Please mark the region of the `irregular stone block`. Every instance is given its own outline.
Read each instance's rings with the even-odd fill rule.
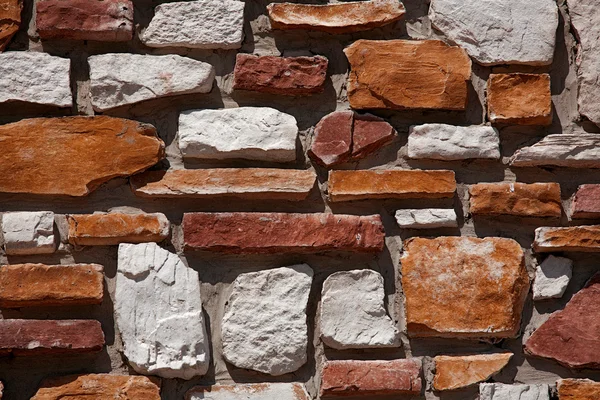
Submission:
[[[21,13],[23,4],[21,0],[0,0],[0,52],[4,50],[13,37],[19,29],[21,21]]]
[[[133,24],[134,10],[133,3],[129,0],[41,0],[36,3],[36,27],[40,38],[44,40],[49,39],[90,40],[111,42],[128,41],[133,38]]]
[[[426,124],[410,127],[408,142],[408,157],[414,159],[456,160],[477,159],[500,159],[500,142],[498,130],[488,126],[472,126],[464,127],[441,124]]]
[[[294,372],[307,362],[308,331],[306,310],[314,272],[307,264],[250,273],[240,274],[233,283],[231,294],[226,303],[221,329],[224,359],[240,368],[249,369],[276,376]]]
[[[54,221],[54,213],[49,211],[41,212],[10,212],[2,215],[2,229],[4,241],[4,247],[7,255],[19,255],[50,254],[55,252]]]
[[[164,143],[159,139],[153,126],[133,121],[105,116],[91,117],[39,118],[25,120],[0,126],[0,140],[3,144],[3,150],[0,156],[0,193],[23,193],[41,195],[56,195],[85,196],[114,177],[125,177],[142,171],[154,165],[164,158]]]
[[[387,314],[384,303],[385,297],[383,277],[377,272],[370,270],[355,270],[351,271],[337,272],[328,277],[323,284],[321,300],[321,338],[327,346],[337,349],[351,349],[397,347],[401,345],[395,324]]]
[[[535,125],[548,126],[552,124],[553,112],[550,85],[550,76],[546,74],[533,74],[514,73],[510,74],[491,74],[487,84],[487,112],[489,120],[493,123],[498,124],[527,125]]]
[[[560,400],[594,400],[600,398],[600,383],[587,379],[559,379],[557,382],[558,394]]]
[[[186,396],[186,400],[203,400],[209,398],[213,400],[311,400],[303,384],[297,383],[258,383],[255,384],[219,385],[194,387],[187,392]]]
[[[393,140],[396,133],[395,129],[387,122],[382,118],[369,114],[355,114],[354,119],[352,139],[352,160],[360,159],[376,151]]]
[[[579,187],[571,204],[571,217],[574,219],[592,219],[600,217],[600,185],[596,184],[586,184]]]
[[[408,209],[404,210],[398,210],[395,215],[398,224],[400,228],[409,229],[424,229],[447,228],[457,228],[458,226],[457,216],[454,209]]]
[[[200,250],[229,253],[253,254],[290,253],[316,253],[328,251],[365,252],[378,252],[383,251],[385,232],[379,215],[365,216],[322,214],[264,213],[185,213],[183,219],[183,227],[185,247],[189,250]]]
[[[560,218],[562,213],[561,192],[559,183],[536,183],[532,184],[518,183],[483,183],[469,186],[470,202],[470,212],[475,215],[507,215],[525,217],[545,217]]]
[[[572,272],[573,262],[569,259],[562,257],[556,257],[550,254],[542,263],[536,267],[535,281],[533,287],[533,300],[542,300],[556,298],[561,298],[565,292],[572,276]]]
[[[464,49],[450,46],[441,41],[431,40],[420,41],[412,40],[358,40],[344,50],[351,66],[348,84],[348,97],[351,107],[355,109],[400,109],[465,110],[467,102],[468,82],[471,76],[471,61]]]
[[[185,265],[178,256],[160,247],[154,243],[120,244],[119,249],[115,296],[115,311],[116,321],[124,346],[124,354],[132,368],[138,373],[156,375],[166,378],[192,379],[193,377],[206,374],[209,367],[209,344],[203,314],[198,273]]]
[[[535,239],[533,245],[534,251],[542,253],[545,252],[563,252],[567,251],[582,252],[600,252],[600,225],[591,225],[587,226],[561,227],[540,227],[535,230]]]
[[[90,71],[90,91],[94,110],[102,112],[116,107],[138,103],[142,101],[178,95],[198,93],[209,93],[212,89],[215,76],[215,72],[212,65],[189,58],[176,55],[148,55],[117,53],[111,53],[91,56],[88,60]]]
[[[245,4],[243,1],[229,0],[204,0],[200,1],[177,2],[160,4],[155,9],[154,16],[149,25],[139,37],[146,46],[159,48],[164,47],[178,47],[208,49],[240,49],[243,39],[244,9]]]
[[[519,330],[522,311],[529,288],[529,278],[526,270],[523,251],[518,243],[511,239],[499,238],[439,237],[434,239],[414,238],[405,241],[402,259],[402,285],[404,292],[408,334],[413,337],[480,338],[486,337],[499,338],[515,337]]]
[[[434,390],[440,391],[453,390],[470,386],[480,382],[486,381],[501,371],[508,363],[514,354],[511,353],[500,353],[496,354],[487,354],[464,356],[438,356],[434,358],[435,366],[435,375],[433,385]]]
[[[251,168],[221,168],[214,169],[175,170],[165,171],[150,171],[131,177],[130,182],[135,194],[141,197],[158,198],[177,198],[181,197],[202,199],[230,197],[252,200],[279,200],[300,201],[306,199],[315,185],[317,176],[312,170],[298,170]]]
[[[296,161],[296,143],[298,132],[296,119],[292,116],[268,107],[241,107],[232,109],[214,110],[195,110],[182,112],[179,119],[179,147],[184,158],[213,159],[246,159],[262,161],[284,162]]]
[[[556,134],[546,136],[539,142],[529,147],[525,147],[516,151],[510,160],[510,165],[516,167],[555,166],[559,167],[582,168],[600,168],[600,136],[596,134]]]
[[[499,383],[480,383],[480,400],[550,400],[549,393],[549,386],[545,384],[535,384],[527,385],[519,384],[511,385]]]

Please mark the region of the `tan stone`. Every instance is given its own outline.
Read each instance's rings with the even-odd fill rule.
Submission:
[[[471,75],[471,61],[464,49],[447,45],[443,41],[429,40],[424,41],[406,40],[388,40],[384,41],[358,40],[344,50],[351,66],[348,85],[348,97],[351,107],[355,109],[410,109],[465,110],[467,102],[468,83]]]
[[[560,184],[556,183],[536,183],[532,184],[518,183],[484,183],[469,186],[470,202],[470,212],[475,215],[507,215],[527,217],[549,217],[560,218],[562,209]]]
[[[434,389],[438,391],[452,390],[467,387],[487,380],[501,371],[508,363],[514,354],[510,353],[500,353],[498,354],[486,354],[463,356],[438,356],[434,358],[435,366],[435,375],[433,385]]]
[[[22,0],[0,0],[0,52],[4,50],[12,38],[18,31],[21,23]]]
[[[600,399],[600,382],[596,382],[588,379],[561,379],[557,381],[557,385],[559,400],[596,400]]]
[[[591,225],[587,226],[561,227],[541,227],[535,230],[535,240],[532,246],[536,252],[575,251],[576,252],[600,252],[600,225]]]

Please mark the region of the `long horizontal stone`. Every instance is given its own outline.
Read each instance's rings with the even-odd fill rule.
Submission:
[[[202,400],[206,399],[217,400],[300,400],[310,400],[311,398],[307,392],[303,384],[297,383],[266,383],[227,385],[198,386],[189,390],[186,395],[185,400]]]
[[[556,134],[547,136],[533,146],[527,147],[517,150],[510,160],[510,165],[517,167],[551,166],[575,168],[600,168],[600,135],[594,134]]]
[[[560,218],[562,213],[561,192],[559,183],[536,183],[532,184],[518,183],[481,183],[469,187],[470,201],[470,212],[475,215],[508,215],[526,217],[547,217]]]
[[[176,198],[180,197],[205,199],[212,198],[233,197],[254,200],[281,200],[300,201],[306,199],[316,183],[316,174],[309,170],[268,169],[256,168],[238,168],[224,169],[207,169],[156,171],[149,171],[132,177],[130,181],[133,190],[139,197]]]
[[[600,218],[600,185],[596,184],[587,184],[579,186],[571,204],[571,217],[574,219],[591,219]]]
[[[545,384],[514,384],[492,383],[482,383],[479,385],[480,391],[479,400],[550,400],[549,391],[549,385]]]
[[[408,142],[408,157],[414,159],[456,160],[475,159],[500,159],[500,140],[498,131],[494,127],[484,126],[473,126],[463,127],[444,124],[427,124],[410,127]]]
[[[508,363],[513,356],[513,353],[498,353],[496,354],[482,354],[466,356],[438,356],[434,358],[435,368],[435,374],[433,384],[434,390],[441,391],[458,389],[470,386],[487,380],[501,371]]]
[[[533,247],[536,252],[562,252],[566,251],[583,252],[600,252],[600,225],[590,225],[588,226],[560,227],[541,227],[536,229]]]
[[[21,21],[21,15],[23,4],[22,0],[0,0],[0,52],[4,50],[14,35],[18,32]]]
[[[458,227],[457,215],[454,209],[407,209],[405,210],[398,210],[395,215],[399,227],[406,229],[424,229],[447,228],[454,228]]]
[[[185,247],[189,250],[201,250],[231,253],[317,253],[327,251],[380,252],[384,246],[384,229],[379,215],[361,216],[322,214],[250,213],[185,213],[183,219],[183,227]]]
[[[370,199],[397,199],[430,198],[452,198],[456,190],[455,172],[446,170],[432,171],[410,170],[373,170],[351,171],[335,171],[329,172],[328,190],[330,201],[335,202]]]
[[[558,379],[557,385],[559,400],[595,400],[600,398],[600,382],[593,381],[589,379]]]

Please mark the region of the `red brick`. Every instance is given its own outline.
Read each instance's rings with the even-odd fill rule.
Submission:
[[[571,208],[571,216],[576,219],[599,218],[600,216],[600,185],[596,184],[587,184],[579,186],[572,203]]]

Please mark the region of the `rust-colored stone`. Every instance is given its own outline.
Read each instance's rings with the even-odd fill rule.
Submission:
[[[521,316],[525,300],[529,287],[529,278],[526,270],[523,251],[518,243],[511,239],[499,238],[439,237],[434,239],[412,238],[405,242],[402,260],[402,286],[404,291],[408,334],[414,337],[501,338],[514,337],[519,331]]]
[[[586,252],[600,252],[600,225],[590,225],[588,226],[558,227],[541,227],[536,229],[533,247],[536,252],[552,252],[563,251]]]
[[[514,354],[510,353],[500,353],[498,354],[484,354],[464,356],[438,356],[434,358],[435,366],[435,375],[433,384],[434,390],[441,391],[458,389],[470,386],[487,380],[501,371],[508,363]]]
[[[600,382],[596,382],[588,379],[561,379],[557,381],[557,387],[559,396],[559,400],[596,400],[600,399]]]
[[[363,170],[361,171],[330,171],[328,185],[329,199],[334,202],[369,199],[398,199],[421,198],[453,198],[456,187],[455,172],[446,170],[434,171],[408,170]]]
[[[0,0],[0,52],[5,49],[12,38],[17,32],[19,29],[21,21],[21,13],[23,5],[22,0]]]
[[[158,138],[154,127],[134,121],[104,116],[91,117],[39,118],[25,120],[0,126],[0,141],[2,145],[0,156],[0,193],[21,193],[45,195],[58,195],[85,196],[112,178],[128,176],[149,168],[164,158],[164,143]]]
[[[596,184],[587,184],[579,186],[571,205],[571,216],[575,219],[600,218],[600,185]]]
[[[344,50],[351,66],[348,85],[348,96],[351,107],[355,109],[410,109],[465,110],[467,102],[468,83],[471,75],[471,61],[465,50],[458,47],[450,46],[441,41],[431,40],[422,41],[408,40],[388,40],[384,41],[358,40]]]

